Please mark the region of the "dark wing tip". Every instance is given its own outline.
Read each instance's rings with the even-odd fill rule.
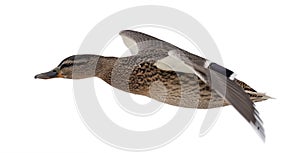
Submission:
[[[135,32],[137,31],[129,30],[123,30],[119,32],[119,35],[121,35],[131,32]]]
[[[262,121],[257,110],[256,111],[255,105],[250,99],[249,95],[246,94],[242,87],[237,84],[235,80],[230,80],[227,76],[217,72],[213,70],[210,70],[210,85],[219,95],[223,97],[229,102],[230,102],[235,109],[252,125],[264,142],[265,139],[265,135],[263,125],[262,126]]]
[[[137,31],[131,30],[123,30],[119,32],[119,35],[129,37],[132,39],[133,39],[137,42],[141,41],[154,40],[163,41],[159,39],[150,35]]]
[[[265,140],[265,135],[262,121],[257,110],[256,111],[255,105],[250,99],[250,98],[244,91],[235,81],[231,80],[226,80],[227,84],[230,87],[228,88],[227,88],[225,97],[239,112],[254,128],[255,130],[262,139],[264,142]]]
[[[250,122],[250,123],[260,137],[265,143],[265,134],[264,129],[261,122],[257,120],[257,121],[253,123],[254,122]]]

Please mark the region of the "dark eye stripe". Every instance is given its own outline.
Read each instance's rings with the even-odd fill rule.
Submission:
[[[67,67],[71,67],[75,65],[77,66],[86,64],[86,62],[80,62],[78,63],[65,63],[60,66],[60,69],[66,68]]]
[[[60,69],[62,69],[66,67],[70,67],[73,66],[73,63],[68,63],[66,64],[62,64],[60,67]]]

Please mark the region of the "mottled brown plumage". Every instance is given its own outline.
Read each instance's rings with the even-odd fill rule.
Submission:
[[[217,64],[212,63],[206,59],[190,53],[162,40],[156,38],[136,31],[125,30],[120,33],[123,38],[125,43],[135,55],[124,57],[106,57],[95,55],[77,55],[69,57],[63,60],[56,68],[51,71],[34,76],[41,79],[59,78],[80,79],[92,77],[98,77],[114,87],[127,92],[146,96],[171,105],[192,108],[197,108],[204,109],[224,106],[232,104],[241,114],[247,121],[254,125],[264,139],[264,133],[261,121],[255,108],[252,102],[259,102],[271,98],[264,94],[257,92],[247,84],[233,77],[233,72]]]

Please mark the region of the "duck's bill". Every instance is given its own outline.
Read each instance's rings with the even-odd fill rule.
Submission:
[[[56,78],[58,75],[58,73],[53,71],[49,71],[49,72],[42,73],[35,76],[34,78],[37,79],[47,79]]]

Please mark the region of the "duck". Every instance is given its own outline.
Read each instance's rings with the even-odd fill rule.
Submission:
[[[163,40],[157,38],[144,33],[132,30],[124,30],[119,33],[122,38],[124,43],[132,53],[132,56],[120,57],[107,57],[99,55],[86,54],[78,55],[73,55],[64,59],[60,64],[50,71],[35,75],[35,79],[51,79],[55,78],[74,79],[82,79],[94,77],[98,77],[115,88],[131,93],[149,97],[158,101],[175,106],[188,108],[201,109],[208,109],[232,105],[255,129],[264,141],[265,135],[261,119],[255,107],[254,102],[260,102],[272,98],[265,94],[258,92],[244,82],[235,78],[234,72],[212,61],[189,52]]]

